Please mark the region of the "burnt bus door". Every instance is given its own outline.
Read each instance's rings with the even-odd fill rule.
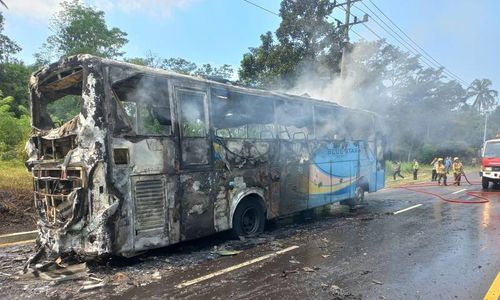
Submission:
[[[212,182],[211,161],[211,145],[209,137],[208,99],[207,88],[199,84],[195,85],[191,84],[186,88],[186,84],[174,83],[174,96],[177,104],[179,133],[180,159],[179,191],[181,216],[181,240],[192,239],[208,235],[214,232],[214,207],[210,194]]]

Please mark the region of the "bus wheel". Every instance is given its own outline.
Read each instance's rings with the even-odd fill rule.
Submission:
[[[234,213],[233,218],[233,232],[236,237],[245,237],[258,235],[264,231],[265,217],[264,210],[260,204],[257,199],[249,198],[245,199],[239,203]]]
[[[482,178],[482,188],[484,189],[488,189],[489,185],[489,182],[487,178],[483,177]]]

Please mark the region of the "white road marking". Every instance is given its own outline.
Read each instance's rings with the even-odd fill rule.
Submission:
[[[214,272],[206,275],[192,280],[186,281],[177,285],[176,284],[176,288],[181,288],[185,287],[204,281],[223,274],[233,271],[258,262],[268,259],[295,249],[300,247],[296,245],[265,255],[236,265]]]
[[[463,189],[462,189],[458,191],[453,192],[452,194],[458,194],[459,193],[468,190],[465,188]]]
[[[422,206],[422,204],[418,204],[413,206],[397,211],[393,213],[395,215],[409,210]]]

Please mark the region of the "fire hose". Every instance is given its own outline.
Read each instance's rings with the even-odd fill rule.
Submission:
[[[487,195],[495,194],[499,194],[494,192],[470,191],[465,192],[465,194],[471,197],[478,199],[479,200],[471,201],[459,199],[451,199],[447,198],[440,194],[433,192],[419,189],[424,187],[437,186],[437,184],[433,183],[419,183],[417,184],[410,184],[397,187],[395,188],[399,188],[414,192],[430,195],[449,203],[470,204],[476,204],[487,203],[490,201]],[[460,174],[465,177],[466,180],[469,185],[480,185],[480,183],[471,183],[468,179],[464,173]]]

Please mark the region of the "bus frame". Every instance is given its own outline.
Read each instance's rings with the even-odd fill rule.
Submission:
[[[27,144],[27,167],[33,173],[34,201],[39,215],[38,226],[41,245],[55,253],[73,253],[87,257],[114,255],[129,257],[146,250],[161,247],[231,229],[239,236],[250,236],[261,233],[267,220],[338,202],[352,206],[362,204],[365,192],[374,192],[384,187],[384,151],[385,141],[378,117],[371,112],[350,109],[332,102],[275,92],[257,90],[86,55],[76,55],[59,61],[34,73],[30,82],[30,104],[33,132]],[[81,107],[77,116],[57,126],[50,116],[50,106],[69,95],[79,98]]]

